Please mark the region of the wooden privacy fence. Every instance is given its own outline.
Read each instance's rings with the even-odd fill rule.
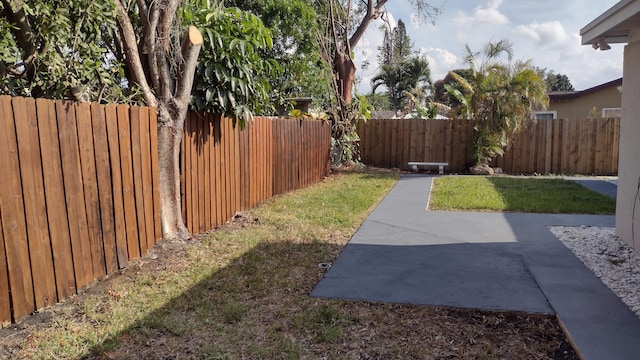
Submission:
[[[357,129],[360,139],[360,150],[362,161],[366,164],[388,168],[410,169],[407,163],[411,161],[450,162],[447,171],[462,171],[468,162],[469,154],[468,150],[473,130],[473,122],[468,120],[389,119],[370,119],[366,123],[360,122]]]
[[[551,173],[613,175],[617,174],[618,166],[620,118],[608,119],[563,119],[527,121],[520,132],[506,149],[504,156],[498,157],[492,165],[501,167],[506,173]],[[362,161],[366,164],[390,168],[394,167],[409,171],[408,161],[448,162],[447,172],[466,172],[471,162],[470,152],[475,122],[471,120],[452,119],[448,120],[420,119],[373,119],[358,125]]]
[[[328,174],[330,163],[330,125],[319,121],[286,119],[282,118],[256,117],[244,130],[234,129],[230,120],[211,114],[190,113],[187,119],[185,137],[183,141],[182,162],[183,215],[187,226],[192,233],[202,232],[225,223],[238,211],[250,208],[270,197],[307,186],[322,179]]]
[[[154,188],[157,184],[157,152],[155,124],[155,112],[143,107],[111,106],[0,96],[0,169],[0,294],[0,323],[5,324],[66,298],[92,282],[123,267],[131,260],[145,253],[160,235],[158,216],[159,206]]]
[[[503,168],[506,172],[517,174],[522,173],[529,174],[533,173],[550,174],[618,175],[618,165],[620,125],[620,118],[605,118],[603,119],[552,119],[527,122],[521,133],[517,135],[502,157],[497,158],[494,165]]]
[[[156,113],[152,108],[117,105],[79,104],[70,102],[0,96],[0,185],[0,327],[74,294],[94,281],[123,268],[130,261],[145,254],[161,235],[159,216]],[[185,131],[182,160],[183,207],[186,224],[193,233],[210,229],[229,220],[235,212],[251,207],[273,195],[302,187],[320,179],[326,174],[329,164],[330,126],[321,122],[258,118],[243,130],[232,128],[230,120],[208,115],[190,114]]]

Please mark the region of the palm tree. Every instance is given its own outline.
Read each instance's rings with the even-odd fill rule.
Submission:
[[[452,71],[450,75],[458,81],[460,88],[445,84],[446,90],[461,103],[454,110],[455,115],[474,119],[478,122],[474,129],[476,133],[472,148],[474,165],[486,169],[495,156],[502,154],[509,141],[519,130],[523,120],[533,118],[533,111],[546,108],[548,101],[545,82],[537,73],[529,61],[518,61],[511,63],[512,55],[512,44],[505,39],[495,43],[488,43],[481,52],[472,52],[468,46],[465,60],[471,68],[466,78]],[[507,55],[508,63],[500,61],[503,55]]]
[[[397,111],[403,108],[409,100],[403,94],[408,91],[418,98],[425,98],[431,85],[429,64],[425,58],[414,56],[396,64],[383,64],[380,69],[380,72],[371,79],[373,93],[383,84],[386,88],[393,110]]]

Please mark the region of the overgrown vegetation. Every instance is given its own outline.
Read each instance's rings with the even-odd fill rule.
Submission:
[[[444,84],[444,89],[457,100],[458,106],[454,108],[453,116],[474,119],[478,122],[472,147],[472,156],[475,168],[481,168],[481,173],[492,173],[488,164],[498,155],[502,155],[511,138],[518,132],[524,120],[532,118],[534,110],[543,109],[548,105],[548,97],[546,93],[546,84],[529,62],[518,61],[512,62],[512,44],[506,40],[486,44],[480,52],[473,52],[467,45],[467,53],[465,60],[469,65],[469,71],[461,73],[449,72],[450,76],[457,81],[458,85]],[[502,56],[507,56],[507,63],[503,60]]]
[[[615,199],[606,196],[585,188],[577,183],[568,180],[548,178],[487,177],[453,176],[435,178],[430,198],[429,208],[433,210],[490,211],[569,214],[570,213],[583,214],[615,214]]]
[[[332,262],[364,218],[396,181],[397,175],[381,172],[338,174],[312,187],[272,199],[253,211],[240,214],[224,227],[191,241],[160,242],[149,256],[133,263],[125,272],[95,286],[87,293],[38,314],[28,322],[0,331],[0,357],[40,359],[62,358],[141,359],[183,358],[190,359],[373,358],[396,359],[421,358],[545,358],[574,359],[574,354],[553,317],[546,317],[403,305],[340,301],[312,298],[308,295],[325,271],[319,264]]]

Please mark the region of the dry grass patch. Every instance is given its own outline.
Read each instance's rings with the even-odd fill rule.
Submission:
[[[121,359],[466,359],[524,358],[531,359],[576,359],[575,355],[553,317],[535,316],[419,306],[340,301],[312,298],[308,295],[326,271],[317,264],[333,261],[361,222],[396,181],[398,175],[373,172],[354,171],[332,176],[321,184],[276,198],[254,210],[240,214],[224,227],[187,242],[160,242],[147,257],[136,262],[123,273],[98,284],[86,293],[31,318],[26,322],[0,331],[0,357],[45,359],[54,358]]]

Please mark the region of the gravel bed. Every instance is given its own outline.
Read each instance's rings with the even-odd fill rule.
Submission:
[[[615,229],[610,227],[592,227],[586,226],[574,227],[553,226],[549,228],[552,233],[584,263],[609,288],[640,318],[640,253],[635,251],[615,235]]]

